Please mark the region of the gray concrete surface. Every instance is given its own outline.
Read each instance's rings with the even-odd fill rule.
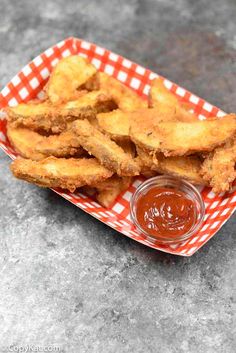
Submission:
[[[212,240],[191,258],[180,258],[149,249],[119,234],[95,220],[53,193],[13,179],[8,169],[9,160],[1,151],[0,159],[0,350],[11,351],[30,345],[46,347],[55,343],[63,353],[121,353],[126,352],[149,353],[193,353],[234,353],[236,345],[236,253],[235,230],[236,220],[234,216]],[[191,90],[227,111],[235,111],[236,63],[236,4],[235,0],[195,1],[180,0],[82,1],[16,1],[0,0],[0,7],[0,81],[2,86],[26,63],[46,48],[64,38],[72,35],[96,42],[162,74]]]

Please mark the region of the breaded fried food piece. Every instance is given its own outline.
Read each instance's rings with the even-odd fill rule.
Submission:
[[[166,174],[185,179],[194,184],[201,185],[205,185],[208,183],[200,176],[200,169],[202,164],[201,159],[197,156],[192,155],[190,156],[186,156],[166,157],[159,155],[158,162],[158,172],[162,174]]]
[[[226,143],[226,144],[222,146],[217,148],[212,152],[208,154],[203,163],[200,172],[205,180],[209,183],[215,193],[218,193],[228,191],[231,189],[233,181],[236,179],[236,171],[235,167],[236,161],[236,139],[234,138]]]
[[[43,187],[48,187],[68,189],[72,192],[77,188],[86,185],[91,185],[103,181],[111,176],[113,173],[101,165],[96,159],[73,159],[75,158],[67,159],[53,157],[49,157],[40,161],[34,161],[26,159],[17,159],[11,163],[11,171],[15,177]]]
[[[76,55],[61,59],[58,63],[53,70],[51,74],[48,82],[46,86],[46,94],[48,98],[53,104],[57,104],[68,101],[77,99],[79,93],[77,90],[80,86],[86,83],[97,71],[95,67],[91,64],[84,58]]]
[[[202,165],[202,161],[199,157],[194,155],[190,156],[172,157],[166,157],[161,153],[153,156],[149,153],[141,148],[137,148],[138,155],[142,163],[142,174],[148,173],[148,169],[153,173],[154,171],[161,174],[166,174],[177,177],[182,178],[191,182],[198,185],[205,185],[208,183],[201,177],[200,170]]]
[[[236,130],[236,115],[230,114],[221,119],[213,119],[201,121],[200,120],[192,122],[163,122],[157,123],[153,122],[153,119],[149,119],[148,116],[137,115],[131,120],[130,135],[133,142],[142,148],[157,152],[163,152],[167,156],[179,156],[192,154],[196,152],[205,152],[212,151],[215,147],[223,144],[235,134]]]
[[[108,208],[112,206],[117,198],[121,192],[125,191],[130,185],[132,181],[132,177],[120,177],[116,175],[115,175],[103,182],[99,183],[94,187],[90,186],[85,186],[81,188],[81,191],[86,193],[87,195],[91,197],[95,197],[98,202],[104,207]]]
[[[92,76],[89,80],[85,82],[86,83],[80,86],[80,90],[85,90],[90,91],[99,90],[99,85],[100,87],[99,80],[99,72],[96,72],[95,75]]]
[[[158,107],[159,104],[164,104],[164,105],[173,107],[178,106],[179,102],[176,96],[169,91],[165,86],[163,82],[158,78],[156,78],[151,81],[150,85],[149,98],[149,107],[153,108],[154,107]]]
[[[117,175],[115,175],[100,183],[96,184],[94,184],[94,186],[97,190],[98,191],[96,197],[99,203],[106,208],[111,206],[122,191],[125,191],[130,185],[132,181],[132,177],[120,177]]]
[[[197,117],[186,109],[186,105],[180,102],[177,97],[166,88],[163,82],[160,79],[156,78],[151,81],[150,87],[149,98],[149,107],[159,109],[164,114],[171,115],[176,118],[171,120],[177,120],[187,122],[193,121],[197,119]]]
[[[148,168],[153,171],[157,170],[158,165],[159,161],[157,157],[156,159],[156,154],[151,151],[145,150],[144,149],[139,147],[140,146],[136,146],[136,148],[138,156],[139,161],[142,167],[144,166],[144,167]]]
[[[9,107],[5,109],[8,116],[8,121],[14,124],[15,127],[22,126],[35,130],[41,129],[45,131],[51,131],[54,133],[59,133],[66,129],[67,123],[76,119],[81,119],[86,118],[90,119],[95,118],[97,113],[109,111],[116,107],[110,96],[105,95],[99,91],[93,91],[95,92],[90,92],[82,96],[78,100],[72,101],[59,105],[52,105],[46,101],[38,104],[32,103],[22,103],[15,107]]]
[[[41,153],[42,153],[46,156],[65,157],[72,156],[74,155],[78,156],[82,155],[85,151],[84,150],[80,145],[78,138],[72,131],[68,130],[69,131],[65,131],[58,135],[52,135],[44,138],[36,144],[36,150]]]
[[[35,132],[25,128],[15,128],[10,124],[8,122],[7,127],[7,135],[10,142],[14,148],[16,152],[20,154],[20,156],[34,160],[40,160],[46,157],[45,156],[45,155],[37,150],[36,148],[37,144],[41,142],[44,138],[45,137]]]
[[[145,100],[138,96],[139,95],[116,79],[110,76],[105,73],[100,72],[98,73],[99,85],[100,89],[108,94],[110,94],[116,103],[119,109],[123,111],[134,111],[134,110],[142,108],[147,107],[147,103]]]
[[[154,170],[158,167],[157,166],[153,161],[153,156],[146,151],[137,146],[136,145],[136,149],[138,156],[136,157],[136,161],[139,163],[140,167],[140,174],[141,174],[147,178],[150,178],[155,176],[159,173]],[[157,163],[158,163],[157,159],[156,162]]]
[[[176,111],[172,109],[170,110],[164,106],[160,106],[157,108],[150,109],[146,108],[142,108],[137,110],[133,112],[125,112],[119,109],[117,109],[107,113],[102,113],[97,115],[97,118],[99,129],[108,134],[113,140],[118,141],[127,140],[131,137],[129,135],[130,125],[130,121],[140,116],[145,117],[150,121],[148,122],[153,121],[153,124],[161,122],[170,121],[178,121],[178,118],[176,116]]]
[[[116,142],[117,144],[118,145],[123,149],[125,153],[129,155],[130,157],[135,158],[136,156],[136,147],[134,143],[130,140],[121,140],[123,141],[118,141]]]
[[[81,192],[85,193],[89,196],[91,197],[95,197],[97,192],[97,191],[94,187],[90,186],[86,186],[88,185],[81,187],[80,190]]]
[[[174,110],[168,112],[164,106],[164,109],[160,108],[153,108],[151,109],[145,108],[137,110],[134,112],[124,113],[128,114],[129,128],[129,136],[134,143],[135,143],[135,137],[136,133],[142,134],[141,132],[139,133],[139,124],[141,124],[140,129],[143,133],[144,134],[148,133],[147,134],[151,133],[153,127],[157,125],[162,122],[171,121],[179,121],[176,117],[175,112]],[[136,148],[140,146],[140,148],[146,149],[146,147],[141,144],[136,143]],[[133,132],[134,132],[134,136],[132,137]],[[142,129],[143,127],[144,125],[144,130]],[[146,168],[145,171],[146,173]]]
[[[96,197],[98,201],[102,206],[106,207],[110,207],[121,192],[125,190],[129,187],[131,183],[133,178],[125,176],[121,177],[115,174],[110,178],[109,178],[103,182],[94,185],[97,191]],[[127,154],[134,158],[135,156],[135,145],[130,141],[119,141],[121,142],[117,143],[124,151]]]
[[[100,162],[104,166],[121,176],[131,176],[139,174],[139,165],[114,142],[109,137],[105,135],[93,126],[86,120],[78,120],[73,123],[72,129],[78,137],[81,145],[90,154],[96,157]]]
[[[176,122],[179,120],[178,119],[174,110],[170,111],[163,106],[159,106],[158,108],[153,108],[151,109],[147,108],[139,109],[133,112],[129,112],[129,118],[130,126],[135,124],[139,122],[140,121],[143,125],[145,120],[147,120],[147,124],[148,126],[152,126],[157,125],[162,122],[168,122],[168,121],[172,122]]]
[[[113,140],[118,141],[126,139],[129,139],[129,127],[130,129],[129,114],[126,113],[128,112],[124,112],[119,109],[117,109],[110,112],[97,114],[97,118],[98,124],[100,130],[108,134]]]

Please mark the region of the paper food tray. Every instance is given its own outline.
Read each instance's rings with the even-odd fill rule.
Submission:
[[[60,59],[67,56],[77,54],[86,58],[96,66],[99,71],[103,71],[117,79],[134,90],[146,100],[149,89],[150,80],[158,76],[157,74],[129,60],[96,45],[80,39],[74,38],[68,38],[45,51],[22,69],[3,89],[0,94],[0,109],[8,105],[13,106],[23,101],[28,101],[34,98],[41,96],[42,90],[53,68]],[[108,210],[87,196],[81,193],[62,192],[58,190],[54,191],[75,205],[107,225],[119,232],[145,245],[165,252],[183,256],[191,256],[211,238],[213,237],[233,213],[236,208],[236,190],[224,194],[216,195],[208,188],[201,188],[201,193],[205,202],[206,212],[204,222],[200,230],[189,239],[181,243],[166,245],[150,242],[146,239],[145,235],[140,233],[131,222],[130,215],[130,200],[137,187],[145,178],[137,177],[132,184],[126,191],[121,193],[112,206]],[[176,94],[182,101],[190,103],[194,112],[198,115],[199,119],[203,119],[213,116],[222,117],[225,113],[219,109],[193,94],[166,79],[160,77],[164,82],[165,86],[172,92]],[[0,115],[0,146],[7,155],[14,159],[17,155],[11,146],[6,135],[6,117],[2,112]]]

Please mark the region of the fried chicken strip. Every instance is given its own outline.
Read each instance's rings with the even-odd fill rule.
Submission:
[[[166,157],[160,153],[156,155],[152,155],[140,148],[137,148],[138,155],[142,163],[142,174],[147,173],[148,169],[153,173],[154,171],[161,174],[166,174],[177,177],[182,178],[191,182],[198,185],[206,185],[207,183],[201,176],[200,171],[202,164],[201,159],[197,156],[191,155],[193,156],[170,157]]]
[[[81,147],[77,137],[72,131],[68,130],[69,131],[65,131],[58,135],[53,135],[46,137],[40,141],[36,144],[36,150],[41,153],[42,153],[46,156],[65,157],[72,156],[76,155],[77,157],[80,156],[85,153],[84,149]]]
[[[71,100],[75,100],[78,96],[79,92],[77,90],[80,86],[84,84],[95,75],[97,69],[84,58],[76,55],[61,59],[58,63],[53,70],[51,74],[48,82],[46,86],[46,94],[51,102],[55,104],[65,102]]]
[[[207,181],[210,185],[215,193],[226,192],[224,191],[229,191],[232,186],[233,181],[236,179],[236,171],[235,167],[236,159],[236,139],[234,138],[226,143],[226,144],[222,146],[217,148],[212,152],[208,154],[203,163],[200,171],[203,177],[203,179]]]
[[[49,157],[40,161],[34,161],[26,159],[17,159],[11,163],[11,170],[15,177],[43,187],[48,187],[68,189],[72,192],[77,188],[86,185],[91,185],[103,181],[111,176],[113,173],[101,165],[96,159],[73,159],[75,158],[67,159],[53,157]]]
[[[109,111],[116,107],[110,96],[105,95],[99,91],[90,92],[82,96],[78,100],[72,101],[59,105],[52,105],[46,101],[41,103],[35,104],[35,102],[31,103],[22,103],[15,107],[10,107],[6,108],[6,112],[8,115],[8,121],[14,124],[15,127],[22,126],[35,130],[41,129],[45,131],[51,131],[54,133],[59,133],[66,129],[67,123],[77,119],[87,118],[90,119],[95,118],[97,113]]]
[[[212,151],[215,147],[223,144],[235,134],[236,130],[236,115],[230,114],[221,119],[213,119],[201,121],[187,122],[163,122],[157,123],[153,122],[153,119],[149,119],[148,116],[137,115],[131,121],[130,135],[133,142],[142,148],[157,152],[163,152],[167,156],[179,156],[192,154],[196,152],[203,152]]]
[[[105,92],[110,95],[111,95],[114,100],[119,108],[120,109],[124,111],[134,111],[134,110],[142,108],[147,107],[147,102],[143,99],[136,93],[131,89],[126,86],[116,79],[110,76],[105,73],[99,72],[98,75],[99,84],[100,90]]]
[[[14,148],[16,152],[20,154],[22,157],[29,158],[33,160],[40,160],[46,157],[42,152],[37,151],[36,147],[38,143],[39,143],[44,140],[44,136],[41,135],[36,132],[30,130],[25,128],[15,128],[10,124],[8,122],[7,129],[7,135],[10,142]]]
[[[150,85],[149,100],[149,107],[159,109],[163,114],[167,115],[171,115],[176,118],[171,120],[176,120],[186,122],[196,121],[197,117],[186,109],[186,105],[180,102],[178,98],[166,88],[164,84],[160,79],[156,78],[157,79],[152,80]]]
[[[88,122],[87,120],[78,120],[73,123],[72,129],[78,137],[81,145],[90,154],[96,157],[100,162],[104,166],[121,176],[131,176],[139,174],[139,166],[129,155],[124,152],[124,150],[108,137],[102,133]]]

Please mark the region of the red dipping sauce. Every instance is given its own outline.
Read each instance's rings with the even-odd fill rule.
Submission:
[[[137,220],[142,228],[148,233],[153,236],[160,237],[177,238],[191,230],[196,223],[197,219],[197,213],[195,205],[193,201],[185,196],[186,194],[178,190],[166,187],[161,187],[157,186],[150,189],[144,194],[140,196],[137,202],[137,207],[136,214]]]

